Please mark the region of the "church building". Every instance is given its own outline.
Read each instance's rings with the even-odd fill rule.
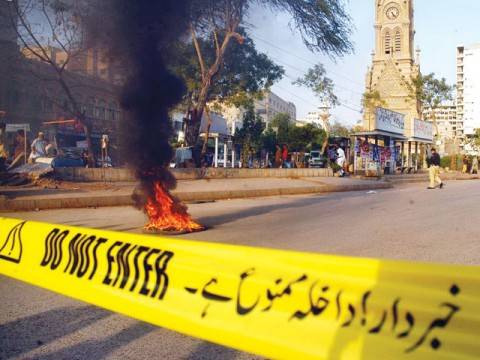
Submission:
[[[405,115],[405,136],[411,136],[413,119],[420,118],[417,108],[417,101],[412,93],[412,81],[419,73],[419,50],[416,51],[417,55],[415,61],[414,36],[415,38],[413,0],[375,0],[375,50],[372,54],[373,60],[372,66],[368,70],[366,78],[366,93],[378,92],[383,103],[382,107]],[[364,111],[364,130],[369,131],[376,129],[375,116],[367,107]]]

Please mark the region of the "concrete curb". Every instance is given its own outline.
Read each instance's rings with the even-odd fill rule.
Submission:
[[[377,190],[393,188],[393,184],[385,182],[379,182],[375,184],[328,185],[288,188],[260,189],[237,190],[227,191],[189,192],[173,193],[184,202],[209,201],[232,199],[262,197],[286,195],[314,194],[340,192]],[[0,212],[13,211],[28,211],[73,208],[103,207],[122,206],[128,206],[133,205],[130,193],[112,196],[95,196],[73,197],[34,199],[4,199],[0,201]]]
[[[428,174],[424,176],[412,176],[411,178],[407,177],[387,178],[384,180],[393,184],[411,183],[428,182],[429,180]],[[480,177],[476,175],[468,175],[452,174],[444,173],[439,175],[443,180],[448,181],[460,181],[479,180]]]

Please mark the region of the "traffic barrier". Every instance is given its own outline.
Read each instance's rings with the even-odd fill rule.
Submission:
[[[241,350],[278,359],[477,359],[480,355],[480,268],[471,266],[439,265],[333,256],[182,240],[156,236],[106,231],[4,218],[0,218],[0,273],[128,316],[196,337]]]

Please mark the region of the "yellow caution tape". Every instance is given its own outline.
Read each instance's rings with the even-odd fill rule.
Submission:
[[[424,264],[331,256],[179,240],[163,237],[106,231],[12,219],[0,218],[0,273],[98,306],[189,335],[271,358],[316,359],[478,359],[480,354],[480,267]]]

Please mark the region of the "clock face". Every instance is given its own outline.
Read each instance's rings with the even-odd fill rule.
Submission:
[[[386,11],[386,15],[390,20],[394,20],[399,17],[400,12],[398,8],[399,7],[394,6],[390,6]]]

